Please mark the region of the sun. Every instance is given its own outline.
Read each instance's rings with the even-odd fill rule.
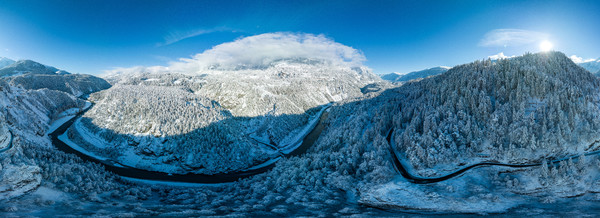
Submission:
[[[541,42],[539,46],[541,51],[546,52],[552,50],[553,46],[553,45],[550,41],[546,40],[545,40]]]

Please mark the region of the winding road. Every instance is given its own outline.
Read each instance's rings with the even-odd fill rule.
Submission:
[[[106,170],[114,173],[120,176],[138,179],[174,182],[200,183],[211,184],[232,182],[266,172],[274,167],[277,161],[273,161],[272,163],[250,170],[227,173],[215,174],[211,175],[190,173],[186,174],[172,174],[160,172],[144,170],[125,166],[116,166],[114,162],[101,160],[91,157],[72,148],[62,141],[57,138],[62,135],[77,119],[93,106],[93,105],[82,111],[74,117],[63,124],[53,132],[49,134],[52,141],[53,145],[63,152],[74,154],[84,160],[102,165]],[[296,156],[303,153],[315,143],[324,128],[323,121],[328,116],[328,112],[324,110],[321,115],[317,124],[303,140],[301,145],[293,151],[283,156],[286,157]]]
[[[424,184],[435,183],[447,180],[461,175],[465,172],[474,168],[486,166],[500,166],[514,168],[523,168],[530,167],[539,166],[543,164],[543,162],[538,163],[526,164],[511,164],[496,162],[483,162],[474,164],[461,168],[456,171],[446,175],[438,177],[424,177],[416,176],[412,174],[408,171],[406,166],[409,163],[403,163],[404,161],[400,159],[394,148],[392,137],[394,130],[392,127],[389,131],[386,137],[389,146],[389,150],[392,156],[392,161],[395,169],[405,178],[412,183],[420,184]],[[550,164],[559,164],[559,162],[564,161],[569,159],[576,160],[582,156],[586,156],[595,155],[600,153],[600,151],[594,151],[579,155],[575,155],[563,158],[553,160],[548,162]],[[593,142],[592,144],[600,142],[600,140]]]

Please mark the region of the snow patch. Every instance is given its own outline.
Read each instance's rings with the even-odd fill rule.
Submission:
[[[66,144],[70,147],[86,155],[94,158],[98,160],[104,161],[109,160],[108,158],[100,156],[88,151],[85,149],[81,147],[72,141],[70,139],[67,135],[66,131],[65,133],[59,136],[57,138]]]

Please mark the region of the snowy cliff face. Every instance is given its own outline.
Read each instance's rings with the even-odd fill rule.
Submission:
[[[21,132],[33,135],[44,136],[53,118],[53,115],[58,114],[70,108],[80,108],[84,106],[85,102],[79,99],[74,96],[64,92],[46,89],[28,90],[11,86],[7,83],[0,80],[0,86],[2,90],[0,94],[0,108],[1,112],[11,129],[15,128]]]
[[[65,160],[74,160],[71,158],[65,158],[63,154],[58,153],[51,145],[51,141],[47,135],[52,123],[63,114],[68,111],[78,111],[85,107],[86,102],[76,97],[72,93],[88,93],[102,89],[107,82],[97,77],[77,75],[46,75],[40,76],[27,74],[18,76],[11,76],[0,78],[0,120],[2,127],[0,131],[0,144],[0,185],[0,201],[17,197],[38,187],[43,179],[64,179],[66,172],[56,173],[59,168],[68,169],[66,162],[60,163]]]
[[[28,90],[49,89],[68,93],[77,96],[81,96],[109,88],[110,84],[104,80],[94,76],[79,74],[71,74],[67,72],[29,60],[21,60],[4,67],[0,68],[0,73],[1,79],[7,82],[10,86]]]
[[[85,105],[84,101],[76,97],[111,87],[105,80],[90,75],[72,74],[60,74],[60,70],[30,60],[16,61],[10,65],[0,69],[1,74],[4,76],[0,78],[0,104],[1,112],[5,118],[6,122],[16,128],[25,132],[31,131],[38,135],[43,136],[51,121],[60,113],[71,108],[81,108]]]

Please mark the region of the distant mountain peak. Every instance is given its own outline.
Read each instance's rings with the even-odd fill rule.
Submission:
[[[49,66],[36,62],[32,60],[20,60],[7,65],[0,69],[0,76],[12,76],[26,74],[30,73],[31,74],[69,74],[68,72],[60,70],[54,67]]]
[[[588,60],[581,62],[575,64],[577,64],[587,70],[592,73],[596,73],[597,77],[599,72],[600,74],[600,58],[592,60]]]
[[[0,61],[5,61],[6,60],[14,62],[14,60],[4,57],[0,57]]]
[[[438,75],[447,71],[452,68],[451,67],[443,66],[437,66],[439,67],[435,67],[426,69],[420,71],[416,71],[405,74],[401,74],[396,72],[384,75],[381,76],[382,79],[392,82],[404,82],[412,80],[417,79],[423,78],[431,76]]]
[[[11,59],[4,57],[0,57],[0,68],[2,68],[12,64],[16,62],[15,61]]]

